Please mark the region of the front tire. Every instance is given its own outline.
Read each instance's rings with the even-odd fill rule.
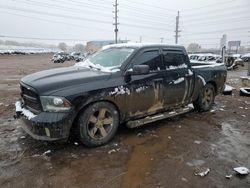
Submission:
[[[85,145],[89,147],[95,147],[103,145],[109,142],[114,136],[118,128],[119,124],[119,115],[117,110],[113,104],[106,102],[99,102],[93,104],[89,106],[80,114],[78,122],[78,126],[79,138],[81,142]]]
[[[198,98],[193,104],[196,110],[205,112],[206,111],[210,110],[213,104],[214,104],[215,94],[215,89],[213,85],[209,83],[205,85],[201,90],[199,94]]]

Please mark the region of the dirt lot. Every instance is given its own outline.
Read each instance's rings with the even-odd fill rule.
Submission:
[[[16,187],[20,188],[33,187],[87,187],[106,188],[121,187],[125,188],[143,187],[147,188],[156,187],[160,188],[167,187],[250,187],[250,175],[244,176],[236,175],[233,171],[233,167],[244,166],[250,169],[250,98],[240,97],[237,90],[230,96],[217,96],[213,111],[205,113],[192,112],[181,116],[151,124],[140,128],[130,130],[124,127],[120,128],[117,135],[113,141],[105,146],[93,149],[87,148],[74,142],[63,144],[42,142],[34,140],[23,132],[20,126],[20,122],[12,118],[14,111],[14,103],[19,96],[19,79],[25,75],[34,72],[55,67],[72,65],[73,61],[63,64],[51,64],[50,59],[51,55],[19,55],[15,56],[0,56],[0,183],[0,187]],[[228,83],[239,89],[239,75],[246,75],[246,71],[243,67],[237,70],[228,72]],[[195,172],[199,172],[207,168],[211,169],[206,177],[194,176]],[[232,179],[226,179],[225,175],[232,175]]]

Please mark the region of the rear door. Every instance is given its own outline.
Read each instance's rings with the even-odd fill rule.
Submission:
[[[189,91],[190,80],[190,76],[193,74],[191,70],[188,69],[188,63],[186,60],[186,56],[182,50],[176,50],[162,49],[162,58],[163,64],[165,68],[164,81],[164,99],[165,107],[169,107],[179,106],[185,103],[186,102]]]

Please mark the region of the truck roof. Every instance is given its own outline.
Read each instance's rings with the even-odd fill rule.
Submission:
[[[104,46],[102,49],[114,48],[117,47],[117,48],[122,47],[140,48],[147,47],[166,47],[170,48],[185,49],[183,46],[179,45],[170,45],[163,43],[120,43],[118,44],[113,44]]]

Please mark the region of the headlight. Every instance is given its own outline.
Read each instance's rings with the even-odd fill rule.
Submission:
[[[52,96],[41,96],[40,99],[43,109],[43,111],[52,112],[62,112],[70,110],[71,106],[71,103],[66,99],[62,97]]]

